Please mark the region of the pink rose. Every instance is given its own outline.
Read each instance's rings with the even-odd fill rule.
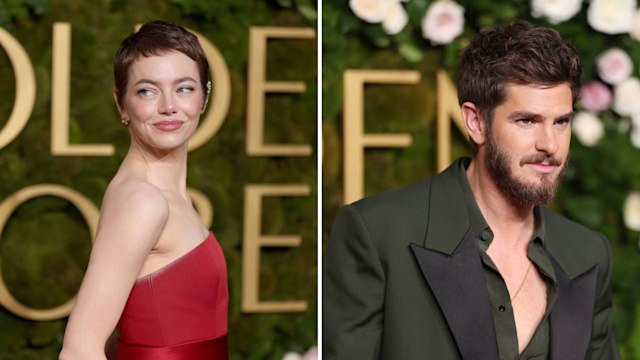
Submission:
[[[302,356],[301,360],[317,360],[318,358],[318,348],[314,346],[310,348],[309,348],[306,353]]]
[[[464,26],[464,8],[452,0],[438,0],[431,4],[422,20],[422,31],[423,37],[429,40],[435,45],[449,43],[463,32]]]
[[[618,48],[612,48],[599,55],[596,60],[597,62],[598,74],[602,80],[612,85],[616,85],[629,78],[632,72],[633,68],[632,60],[626,52]]]
[[[585,109],[591,112],[596,113],[608,109],[612,101],[613,95],[610,89],[602,83],[598,81],[592,81],[583,85],[581,89],[580,100]]]

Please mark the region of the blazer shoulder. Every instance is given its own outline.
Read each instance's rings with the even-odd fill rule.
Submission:
[[[410,214],[423,213],[428,208],[431,179],[426,179],[407,186],[383,192],[357,201],[351,204],[361,215],[366,221],[387,218],[396,219],[401,218],[405,218]]]
[[[542,213],[545,219],[545,241],[549,250],[556,259],[562,266],[569,276],[575,275],[594,265],[598,265],[608,267],[610,262],[611,252],[609,241],[604,235],[588,228],[546,208],[542,208]]]

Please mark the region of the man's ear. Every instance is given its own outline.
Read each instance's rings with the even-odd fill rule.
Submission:
[[[477,107],[473,103],[469,102],[464,102],[461,107],[461,112],[465,126],[467,132],[469,136],[471,141],[478,145],[482,145],[486,140],[486,125],[481,113]]]

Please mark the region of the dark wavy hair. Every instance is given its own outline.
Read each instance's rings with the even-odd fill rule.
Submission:
[[[457,77],[458,100],[460,105],[466,102],[471,102],[477,107],[487,124],[491,125],[493,110],[505,101],[507,84],[530,85],[545,87],[566,83],[570,85],[574,104],[578,98],[581,84],[582,66],[576,50],[570,42],[562,38],[558,32],[552,29],[533,25],[525,21],[516,21],[499,27],[483,29],[461,53]],[[473,154],[477,153],[477,146],[471,141]]]
[[[134,61],[141,57],[147,57],[161,55],[172,51],[181,52],[196,62],[205,100],[208,93],[206,85],[208,80],[209,64],[196,36],[182,27],[165,21],[158,20],[145,23],[140,29],[123,40],[114,58],[113,71],[118,104],[120,107],[126,91],[129,70]]]

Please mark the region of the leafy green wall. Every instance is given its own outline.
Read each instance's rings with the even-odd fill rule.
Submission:
[[[343,70],[348,69],[370,69],[419,70],[422,80],[416,85],[369,85],[365,87],[365,132],[387,133],[400,132],[412,134],[413,142],[410,147],[395,149],[366,149],[365,154],[365,196],[434,176],[436,168],[436,71],[443,68],[454,79],[457,54],[483,26],[493,25],[517,19],[523,19],[548,26],[552,25],[530,15],[530,1],[455,0],[466,9],[464,33],[446,46],[434,46],[421,37],[420,22],[432,0],[410,0],[402,4],[410,20],[405,30],[395,36],[387,35],[379,24],[368,24],[356,17],[350,9],[347,0],[324,0],[323,5],[323,154],[323,240],[326,245],[333,221],[342,202],[342,146]],[[640,256],[638,241],[640,233],[626,228],[623,219],[623,205],[628,192],[640,190],[640,150],[632,145],[627,131],[622,131],[626,120],[608,110],[599,114],[606,132],[595,147],[585,147],[574,137],[571,146],[571,167],[553,207],[566,216],[605,234],[612,244],[615,264],[613,288],[614,313],[612,319],[615,333],[624,359],[640,359]],[[640,42],[630,39],[628,35],[604,35],[587,26],[586,9],[588,2],[584,2],[579,13],[569,21],[553,26],[576,46],[584,63],[585,73],[584,82],[597,78],[595,60],[598,54],[611,47],[619,47],[628,52],[634,61],[640,58]],[[452,159],[469,154],[464,139],[453,125]],[[637,64],[632,74],[638,76]]]
[[[128,133],[121,124],[112,99],[112,57],[122,39],[132,32],[134,24],[162,18],[200,32],[220,50],[230,71],[232,92],[231,105],[224,123],[215,137],[189,155],[188,185],[206,194],[215,208],[213,228],[224,250],[229,268],[230,307],[229,318],[231,359],[280,359],[285,352],[292,350],[302,352],[316,343],[316,238],[317,216],[315,151],[311,157],[248,157],[245,152],[248,42],[250,26],[298,26],[315,28],[315,1],[226,0],[206,1],[195,0],[89,1],[0,0],[0,26],[13,35],[27,51],[35,69],[37,88],[36,104],[29,122],[17,139],[0,151],[0,200],[26,186],[43,183],[56,183],[79,191],[99,207],[106,187],[128,148]],[[86,267],[90,250],[90,234],[80,214],[68,201],[53,197],[41,197],[26,202],[13,213],[0,238],[0,269],[9,289],[20,302],[35,308],[47,308],[65,303],[76,292]],[[267,142],[307,143],[316,148],[316,42],[312,40],[274,40],[269,43],[267,59],[267,80],[302,80],[308,85],[305,94],[267,95],[265,117]],[[244,185],[294,183],[308,184],[312,190],[310,197],[266,198],[264,206],[262,232],[269,234],[301,234],[301,247],[262,250],[261,300],[281,300],[298,299],[308,301],[309,310],[303,313],[245,314],[240,312],[240,303]],[[113,143],[117,153],[111,157],[52,156],[50,150],[52,26],[54,22],[69,22],[72,26],[72,62],[70,108],[70,143]],[[35,322],[20,318],[0,307],[0,359],[55,359],[61,346],[66,320]],[[5,51],[0,52],[0,128],[4,127],[12,109],[15,89],[13,71]]]

